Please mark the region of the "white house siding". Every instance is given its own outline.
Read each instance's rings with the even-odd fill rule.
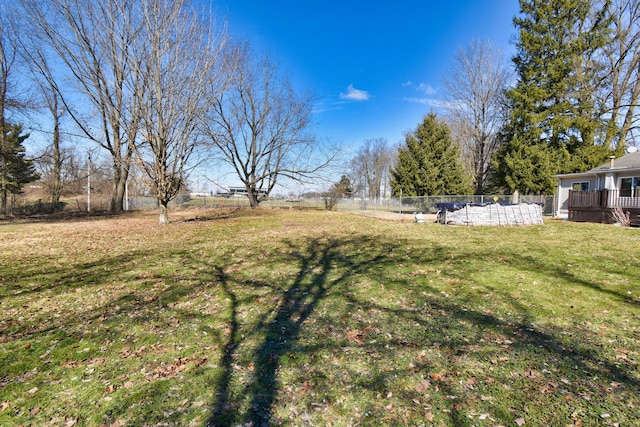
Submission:
[[[561,218],[568,218],[568,211],[569,191],[572,190],[574,184],[588,181],[590,190],[596,190],[598,183],[597,177],[592,175],[570,174],[558,176],[557,199],[556,210],[555,215]]]
[[[617,185],[615,173],[607,173],[605,177],[605,181],[604,188],[610,190],[615,190],[617,187]]]

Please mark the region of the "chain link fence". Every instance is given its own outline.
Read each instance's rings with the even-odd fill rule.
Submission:
[[[392,219],[405,219],[412,216],[417,212],[436,215],[437,211],[436,204],[443,202],[452,202],[474,204],[492,203],[496,202],[502,204],[525,203],[532,203],[543,204],[543,215],[553,215],[555,208],[555,200],[553,196],[531,196],[493,195],[475,196],[438,196],[387,198],[349,198],[333,199],[318,197],[303,197],[297,198],[271,199],[261,202],[260,207],[267,208],[313,209],[323,210],[328,209],[357,214],[365,216]],[[216,196],[192,196],[185,194],[179,196],[170,203],[170,208],[182,209],[191,207],[204,208],[236,207],[240,208],[249,207],[249,199],[245,196],[222,197]],[[128,199],[128,210],[145,210],[156,209],[158,205],[156,199],[152,197],[136,197]]]
[[[262,202],[260,206],[264,208],[277,208],[331,210],[351,213],[371,217],[394,220],[412,220],[416,212],[420,212],[426,215],[435,215],[438,211],[436,203],[453,202],[469,204],[498,203],[502,204],[525,203],[535,203],[543,205],[543,214],[549,216],[555,213],[555,198],[551,196],[537,196],[485,195],[483,196],[437,196],[390,198],[338,198],[320,197],[274,198]],[[235,207],[240,208],[250,207],[248,197],[240,195],[229,197],[210,195],[198,195],[180,194],[169,205],[170,209],[209,208]],[[125,210],[152,210],[158,208],[158,201],[152,196],[136,196],[125,199]],[[87,212],[87,197],[79,196],[65,200],[63,204],[65,210]],[[110,207],[110,197],[104,194],[96,195],[90,199],[90,211],[108,211]],[[19,202],[16,210],[26,214],[42,205],[40,200],[36,204],[25,202],[23,207]]]
[[[412,219],[417,212],[427,215],[436,215],[438,211],[437,204],[442,203],[484,204],[489,203],[509,204],[520,203],[534,203],[543,205],[543,214],[550,216],[555,213],[555,198],[551,196],[482,195],[478,196],[471,195],[469,196],[437,196],[367,199],[340,199],[336,205],[338,210],[360,214],[364,216],[400,220]]]
[[[415,213],[420,212],[426,215],[436,215],[438,210],[435,204],[445,202],[454,202],[468,204],[498,203],[503,204],[526,203],[535,203],[543,206],[543,214],[549,216],[553,215],[555,211],[555,198],[551,196],[539,196],[485,195],[477,196],[472,195],[468,196],[438,196],[387,198],[352,198],[306,197],[282,199],[271,199],[261,202],[260,207],[267,208],[311,209],[341,211],[376,218],[395,220],[413,220]],[[249,200],[243,196],[237,196],[228,198],[209,196],[186,197],[182,199],[179,198],[172,202],[172,206],[184,208],[191,206],[202,207],[249,207]],[[131,202],[131,207],[142,208],[142,200],[137,199]],[[150,208],[157,206],[153,198],[144,202]]]

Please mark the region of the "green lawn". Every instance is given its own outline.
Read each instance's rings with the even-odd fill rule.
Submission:
[[[313,425],[562,426],[640,425],[640,229],[549,221],[545,226],[470,228],[373,220],[349,214],[287,210],[241,210],[174,214],[171,225],[159,227],[156,213],[55,222],[0,223],[0,425],[63,426]]]

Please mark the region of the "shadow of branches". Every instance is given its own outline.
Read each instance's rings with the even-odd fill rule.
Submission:
[[[325,407],[337,404],[345,399],[342,395],[367,394],[380,401],[391,395],[390,384],[412,378],[418,385],[394,397],[397,405],[422,407],[422,411],[440,410],[446,414],[449,425],[474,425],[469,413],[469,402],[481,401],[481,392],[490,393],[496,383],[500,383],[515,396],[515,406],[493,408],[501,422],[513,422],[526,405],[521,396],[542,390],[559,403],[563,394],[588,396],[599,392],[590,379],[598,377],[603,384],[616,384],[632,395],[640,392],[638,376],[606,357],[583,334],[568,340],[561,331],[536,325],[528,307],[506,293],[499,295],[502,303],[511,306],[513,316],[509,317],[476,307],[473,300],[443,295],[443,287],[431,285],[410,274],[395,274],[390,266],[434,267],[433,277],[442,278],[435,269],[450,262],[451,255],[445,246],[434,246],[430,250],[414,253],[406,250],[406,242],[381,241],[360,235],[348,238],[314,238],[303,243],[288,241],[289,254],[280,258],[296,264],[295,278],[286,286],[228,275],[222,267],[215,267],[217,277],[230,301],[229,332],[220,364],[222,370],[215,384],[215,399],[207,426],[253,425],[264,426],[284,422],[273,418],[279,395],[288,392],[290,398],[311,388]],[[277,304],[264,309],[262,319],[249,331],[241,332],[243,327],[238,320],[239,305],[253,303],[238,295],[239,289],[266,289],[278,295]],[[403,420],[402,416],[390,402],[350,415],[362,423],[366,417],[375,424]],[[549,267],[546,273],[604,293],[596,284],[569,274],[555,267]],[[526,255],[511,254],[511,263],[524,270],[540,270],[539,262]],[[492,370],[499,364],[513,365],[511,371],[499,369],[473,377],[458,379],[478,362]],[[301,365],[297,358],[314,361],[319,353],[333,358],[341,367],[313,366],[312,362]],[[441,400],[427,405],[420,384],[430,380]],[[376,299],[359,287],[364,282],[376,282],[382,289],[378,294],[388,296]],[[320,315],[317,309],[331,298],[341,300],[338,310]],[[452,269],[448,278],[463,281],[479,272],[468,268],[463,271]],[[251,373],[240,382],[235,363],[243,357]],[[480,265],[486,254],[469,251],[459,255]],[[279,376],[284,366],[296,365],[293,375],[284,383]],[[242,348],[249,334],[260,341],[251,347]],[[552,414],[538,422],[558,422],[558,414]],[[297,412],[298,421],[307,419],[310,414]],[[341,359],[345,354],[354,359],[347,362]],[[604,292],[615,298],[620,296],[614,292]]]
[[[56,353],[40,389],[67,369],[71,378],[95,369],[112,400],[102,402],[92,422],[108,425],[125,418],[132,424],[185,425],[184,419],[212,426],[337,424],[370,425],[411,424],[433,417],[435,424],[463,426],[481,424],[479,416],[493,417],[494,424],[511,425],[530,411],[538,419],[527,419],[527,425],[568,425],[574,413],[584,418],[583,425],[607,424],[599,415],[606,412],[612,423],[631,424],[640,407],[640,373],[637,366],[636,301],[627,295],[626,283],[635,276],[638,267],[630,264],[622,275],[613,263],[588,274],[546,254],[544,245],[517,254],[507,245],[448,243],[438,238],[412,239],[357,230],[348,233],[328,225],[296,235],[269,230],[268,236],[258,236],[261,225],[220,221],[209,235],[196,229],[212,222],[208,218],[180,223],[173,228],[192,231],[183,241],[181,233],[159,246],[133,243],[122,251],[103,251],[87,258],[80,250],[61,272],[54,256],[24,268],[7,268],[0,303],[13,310],[0,321],[1,343],[11,350],[0,353],[0,365],[12,368],[0,374],[0,383],[30,390],[22,379]],[[546,303],[546,296],[525,294],[537,288],[516,283],[521,276],[554,284],[543,289],[565,296],[565,288],[574,288],[593,299],[604,299],[623,313],[586,326],[575,313],[549,313],[565,305]],[[628,330],[612,330],[626,324],[619,319],[628,314]],[[239,236],[238,241],[221,241],[219,235]],[[35,360],[36,366],[18,361],[22,356]]]
[[[216,384],[216,394],[217,398],[211,418],[206,423],[210,426],[221,426],[234,425],[240,422],[256,426],[268,425],[278,386],[277,372],[280,359],[295,348],[303,326],[318,304],[332,288],[344,283],[350,276],[364,270],[369,266],[383,261],[384,255],[376,254],[364,260],[354,262],[341,251],[341,247],[349,247],[354,244],[368,246],[372,243],[365,238],[358,238],[358,243],[352,240],[330,239],[311,239],[306,246],[300,247],[292,241],[287,242],[290,261],[296,263],[298,271],[293,282],[288,288],[282,289],[273,284],[250,282],[239,283],[229,278],[220,267],[216,267],[218,277],[225,292],[230,300],[229,341],[225,344],[221,363],[222,371]],[[233,289],[237,285],[255,287],[270,287],[282,293],[280,300],[270,316],[266,316],[257,325],[254,332],[261,336],[262,341],[253,352],[252,360],[253,374],[237,398],[238,402],[232,402],[229,389],[233,374],[233,357],[242,340],[238,334],[237,309],[238,299]],[[245,413],[240,412],[240,401],[247,400],[249,406]],[[333,269],[341,270],[333,277],[329,277]]]

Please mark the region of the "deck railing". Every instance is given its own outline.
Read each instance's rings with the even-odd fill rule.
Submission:
[[[625,208],[640,208],[640,195],[637,197],[621,197],[619,190],[592,190],[590,191],[569,191],[569,208],[614,208],[618,207]]]
[[[569,208],[574,208],[578,207],[585,208],[591,208],[602,207],[602,190],[582,191],[575,191],[571,190],[569,193]]]

